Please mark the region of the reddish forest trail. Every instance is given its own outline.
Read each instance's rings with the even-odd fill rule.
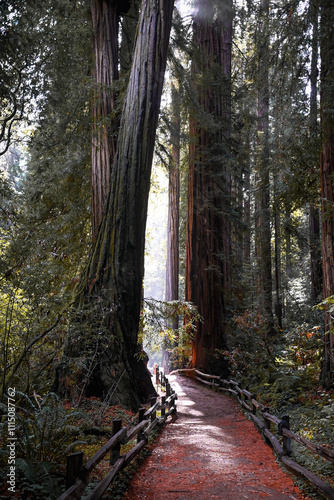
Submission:
[[[173,375],[168,378],[178,395],[177,407],[178,411],[177,418],[167,425],[159,437],[151,455],[144,463],[132,481],[130,489],[123,498],[134,500],[154,499],[193,500],[222,499],[220,500],[266,499],[281,500],[290,499],[300,500],[305,498],[288,475],[284,473],[276,462],[271,448],[267,446],[253,424],[247,420],[236,403],[229,397],[203,388],[191,379]]]

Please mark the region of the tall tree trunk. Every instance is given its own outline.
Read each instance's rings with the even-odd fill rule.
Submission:
[[[334,0],[320,0],[321,16],[320,34],[321,60],[321,139],[322,143],[321,164],[321,189],[322,211],[322,245],[323,267],[323,295],[324,299],[334,295],[334,177],[334,115],[333,111],[334,93],[334,32],[333,28],[334,22]],[[334,344],[333,321],[329,312],[325,310],[325,324],[324,347],[321,381],[326,388],[334,388]]]
[[[194,57],[192,69],[199,106],[211,123],[206,125],[195,116],[191,116],[190,127],[191,142],[189,168],[186,272],[186,300],[191,301],[196,305],[204,321],[198,324],[192,344],[192,365],[202,369],[214,370],[214,350],[225,345],[224,332],[224,316],[225,310],[224,293],[228,296],[228,288],[230,284],[230,227],[225,215],[229,201],[231,185],[226,165],[226,153],[230,136],[231,88],[232,0],[222,2],[196,1],[197,12],[193,25],[194,47],[199,47],[199,57]]]
[[[179,300],[179,210],[180,188],[180,174],[179,170],[180,164],[180,99],[178,90],[172,85],[172,115],[171,136],[172,158],[169,171],[168,204],[167,243],[166,278],[165,301]],[[163,365],[165,373],[169,373],[170,357],[168,350],[164,350],[163,355]],[[174,317],[169,326],[175,330],[178,330],[178,318]]]
[[[111,166],[116,152],[117,138],[119,123],[119,114],[115,116],[115,97],[114,83],[119,79],[118,34],[119,16],[114,3],[107,0],[92,0],[92,22],[94,31],[93,44],[93,56],[94,60],[93,73],[93,80],[96,86],[93,97],[92,104],[93,123],[92,128],[92,225],[93,240],[95,239],[103,215],[103,211],[110,188]]]
[[[280,243],[281,239],[280,230],[280,212],[277,200],[274,203],[274,214],[275,236],[275,288],[276,298],[275,305],[275,311],[277,319],[278,327],[282,330],[282,309],[281,286],[281,258]],[[275,199],[276,197],[274,192]],[[276,180],[275,183],[276,186]]]
[[[171,132],[172,160],[169,172],[169,195],[168,212],[167,235],[167,251],[166,274],[166,282],[165,301],[178,300],[179,296],[178,290],[179,284],[179,209],[180,187],[180,175],[179,171],[180,161],[180,106],[178,90],[173,85],[172,90],[172,110],[173,116]],[[178,328],[178,322],[176,318],[175,328]]]
[[[320,240],[321,236],[320,227],[320,218],[319,209],[315,206],[312,203],[309,208],[309,222],[310,244],[310,265],[311,287],[310,299],[313,306],[318,303],[321,298],[322,292],[322,270],[321,253]]]
[[[310,254],[310,266],[311,286],[310,297],[312,305],[316,304],[319,300],[321,296],[322,282],[322,275],[320,229],[320,217],[319,210],[316,205],[311,203],[309,209]],[[318,116],[317,91],[318,71],[318,28],[319,0],[310,0],[310,16],[313,29],[312,40],[311,68],[310,81],[311,88],[310,97],[310,133],[312,142],[318,145],[318,140],[319,133],[317,120]],[[318,151],[314,158],[318,158]]]
[[[285,235],[285,270],[287,283],[286,284],[286,288],[288,288],[288,282],[292,275],[292,262],[291,239],[292,228],[291,211],[291,204],[287,201],[285,208],[285,225],[284,229]]]
[[[243,233],[243,255],[244,265],[248,266],[250,265],[251,249],[251,214],[250,191],[251,187],[250,184],[250,171],[248,167],[244,173],[244,188],[243,213],[244,232]]]
[[[258,48],[259,52],[259,76],[258,105],[258,146],[259,154],[258,163],[257,196],[256,204],[257,210],[256,237],[256,245],[258,276],[258,284],[259,308],[267,322],[268,333],[273,330],[272,297],[271,245],[270,206],[269,131],[269,28],[268,24],[269,20],[269,0],[261,0],[259,19],[260,44]]]
[[[144,269],[144,253],[146,220],[155,137],[160,105],[174,1],[170,0],[144,0],[142,4],[134,55],[128,87],[122,115],[108,198],[87,270],[81,285],[82,289],[78,297],[78,306],[84,308],[85,304],[98,304],[103,313],[104,331],[101,325],[104,343],[96,358],[97,362],[87,384],[87,392],[102,395],[109,391],[114,401],[133,407],[154,391],[149,373],[143,360],[138,356],[141,347],[137,343],[140,315]],[[82,341],[70,337],[65,355],[73,358],[81,355]],[[92,324],[94,318],[88,317],[86,324]]]

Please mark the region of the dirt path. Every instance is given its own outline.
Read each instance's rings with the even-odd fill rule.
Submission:
[[[227,396],[207,390],[188,378],[173,375],[168,378],[178,395],[177,407],[178,415],[174,421],[168,424],[160,436],[151,456],[147,459],[133,480],[131,487],[124,498],[133,500],[146,499],[197,500],[218,499],[222,500],[265,499],[281,500],[290,499],[300,500],[304,498],[289,476],[283,472],[276,462],[270,447],[266,444],[252,423],[246,419],[235,402]]]

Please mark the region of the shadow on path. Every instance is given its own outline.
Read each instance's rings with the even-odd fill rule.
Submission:
[[[253,424],[247,420],[236,403],[227,396],[204,388],[189,378],[173,375],[169,379],[178,396],[177,405],[177,416],[168,424],[159,437],[151,455],[145,462],[134,478],[130,489],[124,498],[134,500],[156,499],[193,500],[220,499],[225,500],[262,499],[283,500],[288,499],[300,500],[304,498],[289,476],[285,474],[276,462],[271,448],[267,446]]]

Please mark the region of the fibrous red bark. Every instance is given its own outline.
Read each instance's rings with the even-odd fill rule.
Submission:
[[[228,209],[230,190],[230,177],[226,164],[227,145],[230,134],[231,76],[232,1],[224,2],[196,2],[198,11],[194,19],[194,46],[199,48],[198,56],[194,57],[192,70],[199,107],[202,114],[201,123],[194,113],[190,121],[190,135],[191,139],[189,169],[188,192],[187,250],[186,259],[186,300],[194,303],[203,318],[203,323],[199,323],[192,342],[192,366],[204,369],[214,369],[211,363],[214,359],[215,350],[225,345],[224,328],[225,298],[228,294],[230,275],[230,226],[226,216]],[[207,126],[203,122],[203,114],[207,121]]]
[[[92,0],[92,22],[94,31],[93,42],[93,81],[95,85],[92,103],[92,174],[92,227],[93,239],[95,239],[103,215],[103,211],[110,188],[111,169],[116,150],[120,115],[115,113],[116,103],[115,83],[119,78],[118,34],[119,16],[114,3],[106,0]]]
[[[321,84],[321,129],[322,150],[321,157],[321,189],[322,211],[322,246],[323,268],[323,295],[324,299],[334,295],[334,181],[334,115],[333,111],[334,93],[334,32],[333,28],[334,18],[334,1],[322,0],[320,4],[321,10]],[[321,379],[324,387],[333,387],[334,381],[334,345],[333,320],[329,311],[325,311],[325,328],[323,361]]]

